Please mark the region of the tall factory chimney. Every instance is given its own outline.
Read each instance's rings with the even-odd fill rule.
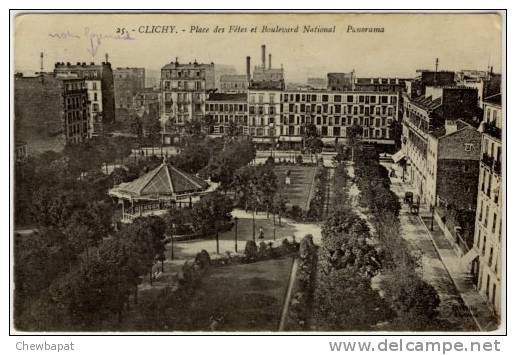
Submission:
[[[268,66],[269,70],[272,69],[272,54],[269,53],[269,61]]]
[[[40,52],[40,72],[43,73],[44,69],[44,53],[42,52]]]
[[[248,56],[246,58],[246,69],[247,81],[250,82],[251,80],[251,58],[252,57]]]
[[[266,46],[264,45],[261,46],[262,52],[262,68],[265,69],[266,67]]]

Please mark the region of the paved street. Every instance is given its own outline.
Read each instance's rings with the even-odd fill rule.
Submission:
[[[438,310],[440,319],[446,321],[450,324],[450,328],[465,331],[471,331],[478,330],[478,327],[456,288],[452,279],[438,253],[431,238],[427,233],[425,226],[417,215],[411,214],[406,204],[402,204],[402,209],[400,212],[400,220],[402,237],[409,242],[413,248],[421,253],[422,273],[423,279],[428,282],[435,288],[439,295],[441,302]],[[391,190],[397,194],[400,199],[402,199],[406,191],[412,191],[410,185],[402,182],[400,177],[391,178]],[[390,170],[391,164],[387,163],[382,163]],[[397,176],[402,176],[398,172]]]

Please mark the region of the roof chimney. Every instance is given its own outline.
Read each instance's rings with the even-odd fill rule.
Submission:
[[[246,58],[246,69],[247,81],[250,82],[251,78],[251,58],[252,57],[248,56]]]
[[[105,53],[105,60],[106,64],[109,63],[109,57],[108,53]]]
[[[44,53],[42,52],[40,52],[40,72],[43,72],[44,70]]]
[[[262,54],[262,68],[265,69],[266,65],[266,46],[264,45],[261,46]]]
[[[450,134],[456,131],[457,131],[457,122],[454,120],[446,120],[445,123],[445,129],[446,135]]]
[[[269,66],[269,70],[272,69],[272,54],[269,53],[269,64],[268,62]]]

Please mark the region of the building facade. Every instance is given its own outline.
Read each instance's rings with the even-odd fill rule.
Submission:
[[[216,136],[221,136],[225,134],[242,135],[249,135],[248,123],[248,107],[247,94],[245,93],[232,94],[226,93],[213,93],[208,96],[206,103],[206,115],[205,122],[210,124],[209,133]]]
[[[248,90],[249,83],[247,79],[247,75],[238,75],[222,75],[220,78],[220,91],[223,93],[247,93],[247,88]]]
[[[477,257],[472,264],[472,273],[477,283],[478,290],[493,306],[499,316],[501,312],[501,296],[502,292],[501,285],[502,255],[502,231],[503,227],[502,218],[503,214],[502,187],[502,127],[503,123],[501,101],[501,95],[497,94],[484,100],[484,115],[481,127],[482,135],[482,152],[478,185],[478,196],[475,229],[475,239],[474,246]]]
[[[361,138],[363,142],[376,144],[388,147],[394,145],[391,132],[391,126],[398,118],[398,93],[361,92],[305,91],[287,91],[282,94],[280,141],[291,142],[300,142],[304,134],[304,127],[308,124],[314,124],[322,139],[325,144],[346,143],[348,136],[348,129],[354,126],[360,126],[362,130]]]
[[[271,89],[255,89],[249,90],[248,97],[248,133],[255,143],[269,145],[275,145],[281,133],[281,103],[283,91]]]
[[[347,73],[339,73],[335,72],[327,74],[327,85],[328,90],[335,91],[354,91],[354,85],[355,75],[354,71]]]
[[[312,89],[319,90],[325,90],[327,87],[327,82],[326,78],[322,78],[312,77],[307,79],[307,87]]]
[[[103,128],[102,124],[103,120],[103,105],[101,85],[101,80],[89,80],[85,80],[87,88],[88,97],[89,103],[89,133],[90,137],[98,135],[102,133]]]
[[[54,72],[57,76],[67,76],[74,75],[87,81],[97,82],[100,81],[101,100],[99,104],[102,108],[101,116],[98,117],[102,119],[103,124],[115,122],[115,97],[113,71],[110,63],[107,61],[100,64],[96,64],[92,62],[88,64],[84,62],[78,62],[75,64],[60,62],[55,63]],[[89,93],[90,96],[95,94],[99,89],[93,89],[93,85],[87,85],[91,90]]]
[[[402,150],[409,163],[409,178],[422,202],[435,205],[436,199],[435,193],[429,191],[428,186],[433,185],[428,182],[430,169],[428,162],[429,140],[431,133],[444,129],[447,121],[453,122],[460,119],[476,128],[475,121],[478,114],[477,105],[477,90],[470,88],[453,86],[449,87],[437,87],[427,86],[425,94],[414,98],[409,97],[408,93],[404,97],[404,106],[402,132]],[[431,191],[436,191],[432,187]]]
[[[145,68],[134,68],[126,67],[124,68],[116,68],[113,72],[114,83],[115,103],[115,109],[128,109],[132,108],[133,98],[138,89],[145,88]]]
[[[17,141],[24,141],[31,147],[31,151],[37,153],[48,150],[61,151],[65,145],[81,142],[89,137],[89,107],[88,94],[85,80],[75,77],[58,77],[52,73],[39,73],[39,76],[26,77],[19,75],[15,76],[14,86],[15,137]]]
[[[215,89],[215,67],[213,63],[209,64],[192,63],[182,64],[176,61],[165,65],[161,70],[161,98],[160,113],[163,129],[163,136],[166,144],[171,143],[174,136],[178,136],[181,132],[186,122],[196,119],[203,120],[205,115],[205,105],[208,91]]]

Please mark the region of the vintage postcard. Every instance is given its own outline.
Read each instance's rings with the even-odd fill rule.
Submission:
[[[505,141],[504,12],[465,13],[226,12],[132,13],[18,12],[12,16],[13,26],[11,113],[13,176],[11,329],[17,333],[34,332],[286,332],[495,332],[505,329]]]

